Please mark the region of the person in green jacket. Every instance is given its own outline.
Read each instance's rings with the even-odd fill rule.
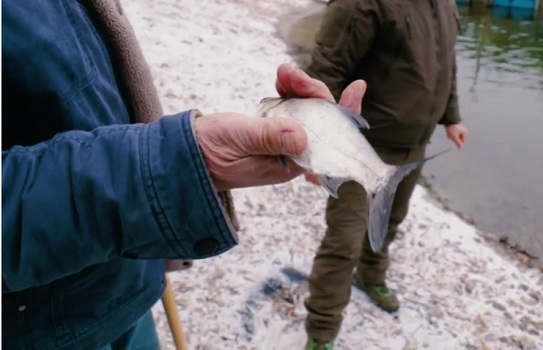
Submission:
[[[387,163],[399,165],[418,160],[424,157],[426,146],[438,123],[445,127],[448,138],[460,149],[464,144],[468,131],[461,123],[457,99],[455,45],[460,26],[455,0],[406,1],[402,0],[330,0],[326,9],[309,65],[304,70],[311,76],[324,82],[330,89],[336,100],[340,98],[342,90],[352,81],[361,79],[368,83],[361,112],[371,127],[363,133],[382,159]],[[337,199],[330,197],[327,202],[326,213],[327,231],[317,252],[309,279],[310,296],[304,301],[307,309],[306,330],[308,334],[307,350],[333,349],[333,343],[339,332],[342,320],[342,312],[349,302],[352,284],[365,292],[381,308],[389,312],[398,311],[399,303],[394,291],[386,285],[386,272],[389,265],[388,247],[395,237],[398,227],[407,215],[409,202],[421,170],[420,166],[401,182],[395,195],[387,238],[381,251],[372,252],[367,236],[366,209],[366,194],[362,186],[354,182],[347,182],[340,187]],[[317,179],[307,173],[306,180],[319,184]]]

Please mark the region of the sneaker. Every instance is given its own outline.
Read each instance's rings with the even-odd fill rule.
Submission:
[[[353,276],[352,284],[359,289],[366,293],[371,300],[379,307],[385,311],[392,313],[398,310],[400,306],[399,301],[394,291],[388,288],[385,283],[381,284],[369,284],[367,285],[363,283],[355,276]]]
[[[319,341],[313,338],[309,338],[305,348],[305,350],[332,350],[334,349],[333,342],[331,341]]]

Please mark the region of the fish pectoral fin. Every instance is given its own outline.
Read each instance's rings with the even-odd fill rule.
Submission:
[[[369,123],[360,115],[348,108],[340,105],[338,105],[339,109],[346,115],[355,123],[358,128],[363,129],[369,129],[370,127]]]
[[[287,172],[288,173],[290,173],[290,171],[288,163],[288,159],[287,157],[283,155],[279,155],[278,158],[279,161],[282,166]]]
[[[338,198],[338,193],[337,193],[339,186],[343,183],[343,179],[335,179],[326,175],[316,175],[319,180],[330,195],[335,198]]]

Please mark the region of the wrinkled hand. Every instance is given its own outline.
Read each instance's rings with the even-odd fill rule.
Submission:
[[[464,125],[460,124],[453,124],[445,127],[447,137],[455,144],[458,149],[462,148],[468,135],[468,130]]]
[[[222,191],[237,188],[274,184],[289,181],[305,171],[290,161],[287,172],[277,159],[277,155],[295,156],[301,154],[305,149],[307,141],[307,136],[301,125],[291,119],[275,118],[252,118],[234,113],[216,113],[195,119],[195,126],[198,142],[215,185],[218,191]],[[300,70],[284,64],[279,67],[277,72],[276,87],[278,94],[283,97],[289,96],[322,98],[334,101],[331,93],[323,82],[311,78]],[[342,104],[358,112],[360,111],[361,102],[366,86],[363,81],[355,81],[344,92],[341,98]]]
[[[287,181],[301,173],[301,169],[290,167],[290,172],[285,171],[279,163],[277,156],[283,154],[289,156],[294,156],[302,153],[306,145],[307,137],[303,129],[299,124],[287,119],[280,119],[250,118],[246,116],[234,113],[217,113],[198,118],[195,122],[198,141],[215,185],[219,191],[245,187],[273,184]]]

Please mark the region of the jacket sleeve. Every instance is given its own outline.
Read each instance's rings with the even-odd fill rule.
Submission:
[[[237,241],[230,222],[209,176],[193,130],[194,110],[171,116],[166,116],[153,123],[100,127],[90,132],[72,131],[59,134],[49,141],[30,147],[14,147],[2,153],[2,288],[5,293],[45,284],[116,256],[141,259],[170,258],[196,259],[216,255],[233,247]]]
[[[454,58],[453,61],[452,75],[452,79],[451,88],[446,109],[444,114],[438,123],[444,125],[450,125],[457,124],[461,122],[461,118],[459,112],[456,78],[457,73],[456,58]]]
[[[348,85],[355,69],[371,46],[376,35],[379,18],[379,7],[374,0],[357,1],[351,0],[338,0],[330,2],[324,16],[319,30],[315,39],[315,47],[312,53],[311,61],[305,71],[311,76],[324,82],[332,92],[334,98],[338,101],[344,88]]]

